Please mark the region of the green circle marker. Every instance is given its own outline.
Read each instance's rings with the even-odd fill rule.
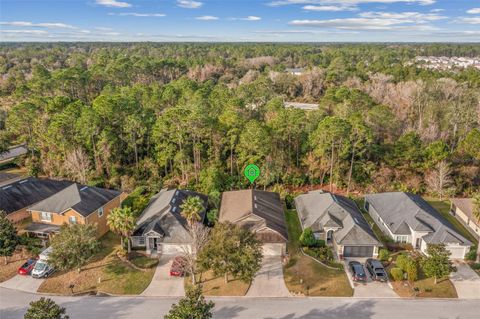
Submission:
[[[260,174],[260,170],[259,167],[254,164],[249,164],[246,168],[245,167],[244,174],[248,180],[252,183],[257,179]]]

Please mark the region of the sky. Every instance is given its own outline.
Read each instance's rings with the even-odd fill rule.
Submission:
[[[0,41],[132,41],[181,42],[185,41],[214,42],[480,42],[480,0],[0,0]]]

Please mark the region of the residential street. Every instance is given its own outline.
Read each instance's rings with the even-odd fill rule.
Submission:
[[[389,299],[325,298],[254,298],[224,297],[213,299],[216,304],[214,318],[240,318],[253,319],[262,318],[298,319],[319,318],[324,319],[359,318],[398,319],[409,318],[413,319],[418,318],[426,319],[431,318],[445,319],[450,318],[461,319],[478,318],[478,309],[480,309],[480,300],[423,300]],[[178,299],[172,298],[142,297],[100,297],[87,296],[83,297],[50,297],[67,309],[71,319],[126,318],[159,319],[170,309],[171,304]],[[40,297],[36,295],[7,289],[0,287],[0,319],[22,319],[29,302]]]

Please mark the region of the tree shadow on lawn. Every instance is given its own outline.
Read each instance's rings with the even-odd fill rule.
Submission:
[[[352,318],[359,319],[367,319],[371,318],[375,314],[372,310],[375,302],[370,300],[363,300],[350,303],[335,307],[324,309],[311,309],[308,313],[301,315],[297,315],[294,313],[289,314],[282,317],[267,317],[263,319],[315,319],[319,318],[326,319]]]

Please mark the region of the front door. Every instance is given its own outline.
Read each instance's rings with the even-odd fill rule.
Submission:
[[[416,241],[415,245],[415,249],[420,249],[421,247],[422,238],[417,238]]]
[[[150,251],[151,253],[157,250],[157,238],[155,237],[149,237],[149,245]]]

